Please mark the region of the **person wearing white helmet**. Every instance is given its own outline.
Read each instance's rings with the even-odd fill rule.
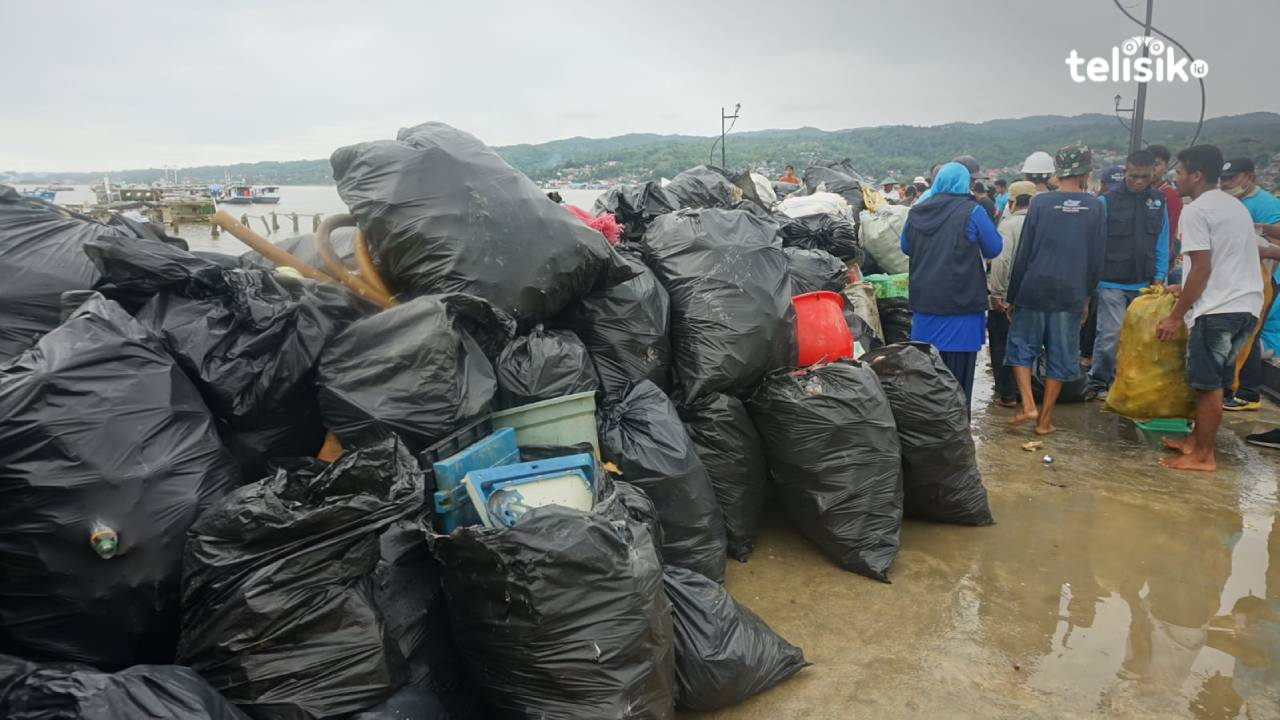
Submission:
[[[1054,189],[1049,183],[1055,172],[1054,158],[1045,151],[1035,151],[1026,158],[1022,167],[1022,171],[1025,179],[1034,183],[1038,192],[1047,192]]]

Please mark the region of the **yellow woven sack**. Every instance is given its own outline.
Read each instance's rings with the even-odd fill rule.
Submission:
[[[1156,338],[1156,327],[1172,310],[1178,299],[1160,287],[1143,289],[1142,294],[1132,302],[1127,311],[1119,338],[1115,381],[1107,396],[1107,409],[1124,416],[1139,419],[1194,416],[1195,395],[1186,378],[1186,354],[1187,332],[1185,327],[1176,341],[1163,342]]]

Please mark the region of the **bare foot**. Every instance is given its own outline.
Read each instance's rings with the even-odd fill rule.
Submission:
[[[1198,456],[1192,455],[1178,455],[1178,456],[1163,458],[1158,463],[1168,469],[1211,472],[1216,470],[1216,461],[1209,459],[1204,459]]]
[[[1194,438],[1190,436],[1182,439],[1175,439],[1166,437],[1162,439],[1165,448],[1171,450],[1176,451],[1184,455],[1189,455],[1193,453],[1195,449],[1194,442]]]
[[[1035,434],[1043,436],[1051,434],[1057,432],[1056,426],[1050,425],[1046,427],[1040,425],[1036,425],[1034,429]]]
[[[1014,401],[996,400],[995,403],[998,407],[1011,409],[1019,406],[1018,402]]]
[[[1039,415],[1038,411],[1030,411],[1032,412],[1023,411],[1014,416],[1009,422],[1012,425],[1017,425],[1029,420],[1033,421],[1038,420]]]

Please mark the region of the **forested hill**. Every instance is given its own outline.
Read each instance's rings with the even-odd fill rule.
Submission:
[[[886,126],[830,131],[808,128],[731,133],[728,140],[728,165],[733,168],[765,167],[778,172],[786,163],[802,168],[809,160],[849,158],[860,171],[879,178],[888,173],[911,175],[924,173],[933,163],[962,154],[974,154],[986,168],[1005,168],[1017,165],[1027,154],[1038,149],[1050,150],[1077,140],[1088,144],[1101,156],[1124,154],[1129,135],[1114,116],[1095,114],[1071,117],[1039,116],[925,127]],[[642,180],[669,177],[688,167],[708,162],[715,138],[678,135],[633,134],[604,139],[572,138],[533,145],[518,145],[495,148],[512,164],[536,180],[586,181],[597,180]],[[1227,156],[1248,155],[1264,168],[1280,150],[1280,113],[1255,113],[1207,120],[1199,141],[1220,144]],[[318,159],[182,168],[178,176],[200,182],[220,182],[224,175],[254,183],[301,184],[332,184],[328,159]],[[1148,120],[1145,136],[1148,143],[1163,143],[1176,150],[1189,144],[1195,129],[1195,122]],[[97,182],[104,171],[56,174],[0,172],[0,179],[12,182]],[[158,168],[109,172],[114,182],[153,182],[163,174]]]

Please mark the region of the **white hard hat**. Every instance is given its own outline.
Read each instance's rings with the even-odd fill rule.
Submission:
[[[1053,157],[1046,152],[1042,151],[1037,151],[1026,157],[1022,169],[1023,174],[1042,175],[1051,175],[1055,173],[1055,167]]]

